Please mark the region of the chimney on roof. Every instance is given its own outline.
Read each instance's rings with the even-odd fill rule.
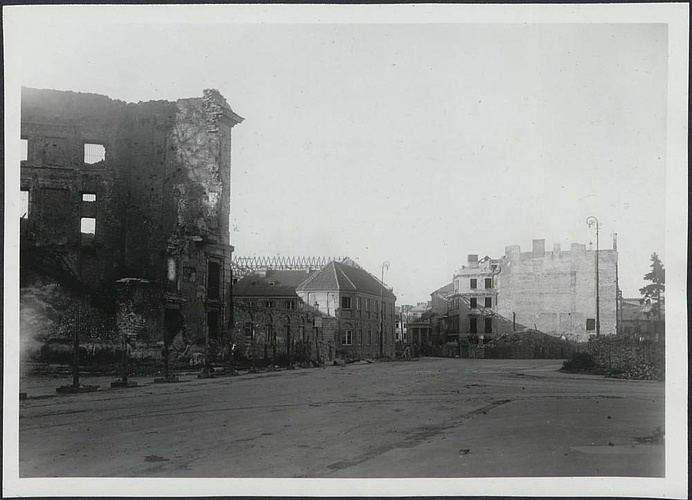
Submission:
[[[545,239],[534,239],[533,242],[533,249],[532,256],[535,258],[541,258],[545,256]]]
[[[518,245],[511,245],[505,247],[505,256],[509,259],[518,259],[520,255],[521,251],[521,247]]]
[[[478,266],[478,254],[468,254],[468,264],[470,268],[477,268]]]
[[[616,251],[617,251],[617,233],[613,233],[613,250]]]

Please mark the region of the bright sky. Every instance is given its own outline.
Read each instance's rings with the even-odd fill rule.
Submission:
[[[601,248],[612,248],[612,232],[619,233],[620,283],[625,296],[638,296],[654,250],[665,261],[665,234],[667,26],[663,24],[260,24],[173,25],[126,24],[52,16],[38,19],[23,31],[21,79],[25,86],[99,93],[130,102],[200,96],[203,88],[218,88],[245,121],[233,130],[231,236],[237,255],[348,255],[378,277],[384,260],[391,263],[385,277],[402,304],[428,300],[430,292],[446,284],[470,253],[500,257],[507,245],[518,244],[528,251],[534,238],[545,238],[546,245],[595,242],[595,234],[584,222],[591,214],[601,219]]]

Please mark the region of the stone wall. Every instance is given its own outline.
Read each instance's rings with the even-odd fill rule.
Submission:
[[[540,247],[532,252],[521,252],[517,246],[508,247],[497,279],[498,285],[497,312],[505,318],[512,319],[512,313],[516,313],[516,321],[522,325],[548,333],[586,342],[590,335],[594,335],[597,331],[587,329],[587,320],[596,320],[596,293],[595,252],[580,244],[572,244],[570,251],[562,251],[556,244],[552,252],[540,252]],[[610,335],[616,333],[616,276],[617,254],[616,250],[599,250],[600,329],[602,335]]]

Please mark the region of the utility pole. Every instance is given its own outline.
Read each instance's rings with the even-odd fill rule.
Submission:
[[[586,220],[588,227],[595,226],[596,232],[596,248],[595,263],[596,285],[596,333],[597,337],[600,336],[600,297],[599,274],[599,226],[600,224],[597,218],[593,216],[589,216]]]
[[[384,261],[381,267],[381,272],[380,295],[380,357],[384,357],[384,347],[383,314],[384,309],[383,306],[384,277],[384,270],[386,266],[387,270],[391,264],[387,261]]]

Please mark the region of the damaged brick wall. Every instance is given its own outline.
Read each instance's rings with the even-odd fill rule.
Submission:
[[[121,327],[152,343],[163,339],[165,303],[172,301],[185,317],[192,337],[204,340],[210,329],[227,335],[230,316],[231,248],[229,239],[231,128],[244,120],[233,112],[218,91],[208,90],[199,98],[129,104],[98,95],[46,90],[22,89],[22,137],[28,140],[28,159],[21,164],[21,188],[29,192],[29,217],[22,221],[22,266],[116,300],[115,282],[123,278],[135,278],[153,283],[162,299],[155,304],[144,297],[133,296],[132,304],[121,304]],[[145,332],[131,310],[149,307]],[[94,144],[104,151],[103,158],[89,159],[86,144]],[[85,219],[95,219],[95,235],[84,234],[81,229]]]
[[[556,244],[552,252],[543,251],[544,240],[534,240],[534,252],[521,252],[518,246],[507,247],[506,254],[497,278],[498,284],[497,313],[506,318],[512,318],[512,313],[516,313],[516,321],[530,328],[579,341],[586,341],[590,335],[595,334],[596,298],[595,252],[573,242],[570,251],[562,251]],[[599,255],[600,325],[602,334],[607,335],[616,333],[616,279],[617,251],[600,249]],[[592,328],[587,330],[587,319]]]
[[[249,360],[254,358],[255,362],[267,362],[276,361],[278,365],[287,363],[289,356],[289,337],[290,335],[291,353],[295,361],[329,362],[333,360],[336,354],[334,340],[337,329],[337,319],[312,311],[275,311],[236,303],[233,308],[234,327],[231,334],[237,359]]]

